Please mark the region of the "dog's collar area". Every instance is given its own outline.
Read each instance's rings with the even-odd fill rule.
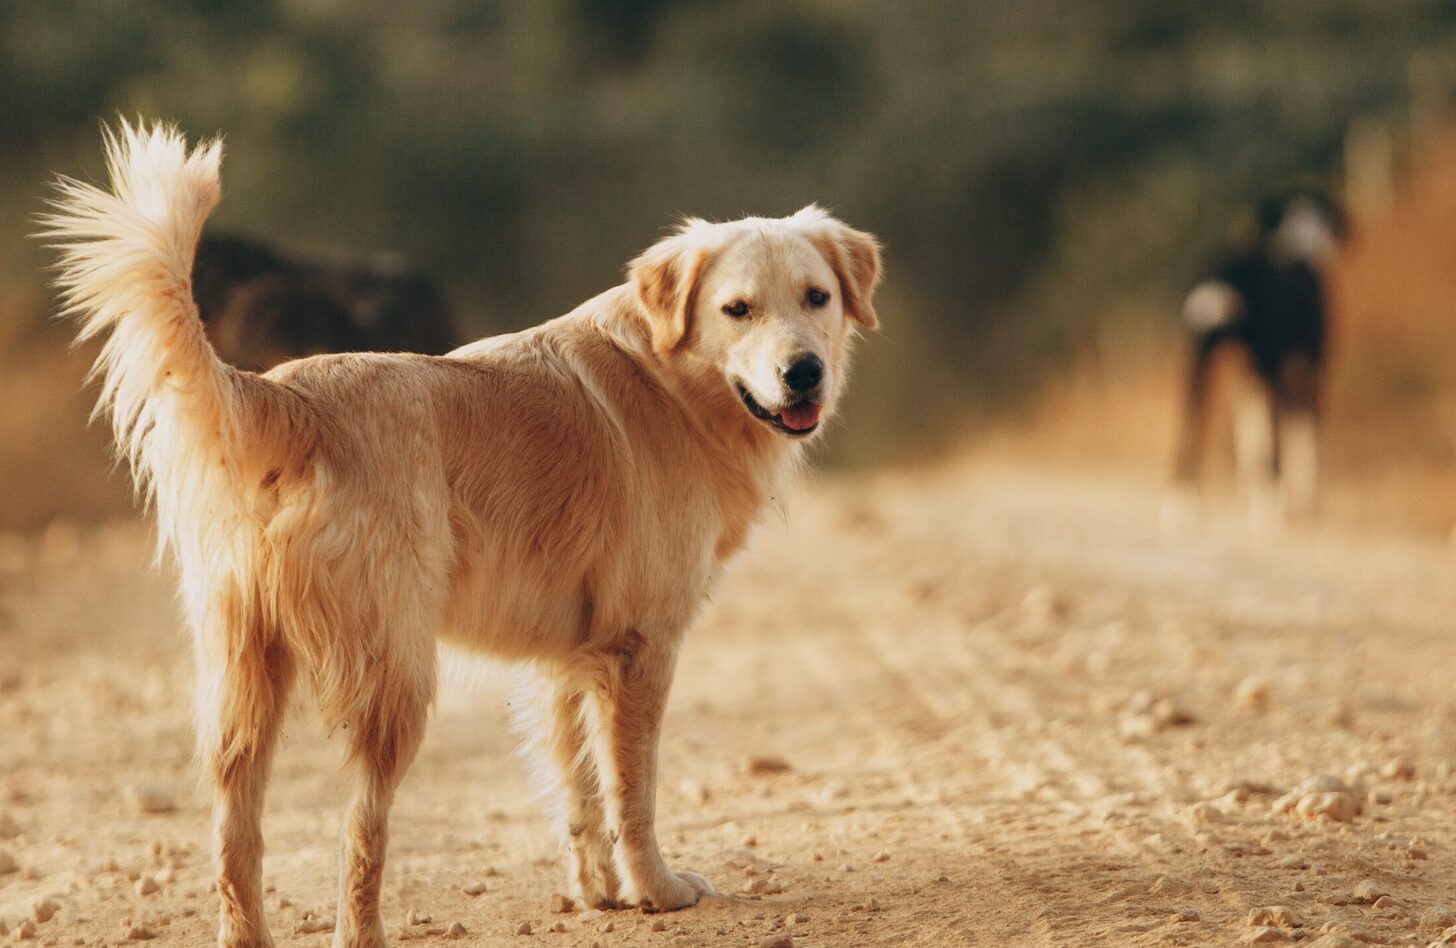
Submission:
[[[778,414],[769,411],[757,402],[742,383],[735,383],[738,393],[745,406],[754,417],[766,423],[778,431],[792,437],[803,437],[811,434],[816,431],[819,425],[817,421],[809,427],[804,429],[796,429],[786,426]]]

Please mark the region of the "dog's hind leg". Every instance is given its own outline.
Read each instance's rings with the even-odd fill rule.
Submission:
[[[676,642],[660,643],[635,631],[628,631],[616,648],[603,652],[601,674],[594,690],[600,730],[599,764],[608,823],[617,833],[617,860],[623,880],[623,899],[648,911],[670,911],[695,905],[703,895],[715,892],[700,874],[671,871],[662,856],[655,831],[655,801],[658,749],[662,719],[676,658]]]
[[[219,945],[225,948],[255,948],[273,945],[263,912],[261,812],[272,755],[286,707],[295,664],[280,643],[266,644],[238,635],[232,648],[202,640],[199,646],[199,730],[202,753],[214,788],[214,843],[220,911]]]
[[[1236,466],[1240,486],[1248,504],[1250,524],[1259,533],[1280,527],[1283,519],[1282,508],[1277,489],[1277,448],[1274,412],[1274,394],[1269,384],[1254,372],[1240,382],[1234,407],[1234,431]]]
[[[1318,486],[1318,445],[1316,408],[1318,400],[1318,384],[1317,367],[1310,356],[1299,354],[1287,358],[1281,372],[1278,391],[1277,431],[1280,484],[1290,516],[1307,520],[1316,513]]]
[[[1177,486],[1192,489],[1199,486],[1202,474],[1210,409],[1210,388],[1213,359],[1218,343],[1205,335],[1196,340],[1187,379],[1183,412],[1175,456],[1174,479]]]
[[[607,828],[597,765],[590,751],[593,723],[586,718],[588,710],[583,687],[566,672],[542,671],[534,675],[520,703],[519,730],[551,801],[557,833],[569,852],[569,886],[571,893],[593,908],[612,908],[618,905],[620,882],[614,862],[613,844]]]
[[[342,831],[339,909],[333,942],[336,948],[382,948],[387,944],[379,904],[388,833],[388,814],[397,787],[414,758],[423,737],[428,709],[434,692],[436,666],[432,640],[379,657],[366,672],[373,679],[360,696],[362,702],[350,721],[350,759],[357,772],[357,787]]]

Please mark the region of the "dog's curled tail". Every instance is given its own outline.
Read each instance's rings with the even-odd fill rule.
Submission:
[[[52,242],[61,255],[57,284],[62,292],[62,314],[80,320],[79,341],[109,332],[91,372],[103,380],[96,414],[109,414],[118,448],[130,463],[139,489],[149,497],[197,496],[204,468],[227,471],[238,456],[242,373],[220,361],[207,338],[191,290],[191,270],[204,221],[220,198],[221,141],[213,140],[189,149],[184,136],[169,124],[133,125],[123,121],[103,132],[110,182],[108,190],[62,176],[38,235]],[[168,539],[169,504],[162,503],[163,539]]]

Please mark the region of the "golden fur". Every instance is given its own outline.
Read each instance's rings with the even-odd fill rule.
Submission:
[[[262,907],[260,814],[271,754],[294,677],[308,681],[329,726],[344,729],[358,784],[343,835],[336,945],[383,945],[378,905],[389,803],[419,744],[435,687],[437,635],[472,650],[528,663],[536,675],[529,734],[553,787],[574,892],[591,905],[677,910],[713,890],[700,876],[668,870],[653,830],[657,735],[680,639],[726,559],[742,548],[749,530],[798,458],[802,440],[750,413],[750,400],[772,415],[795,404],[781,379],[786,359],[808,351],[823,358],[824,380],[811,396],[829,412],[842,386],[853,325],[875,326],[876,241],[811,207],[786,219],[688,224],[633,262],[630,281],[533,330],[480,341],[442,357],[376,354],[321,356],[284,364],[260,377],[222,364],[206,341],[190,291],[191,260],[205,219],[219,199],[220,144],[189,148],[173,128],[123,126],[106,136],[111,191],[64,179],[44,232],[60,246],[66,310],[82,319],[81,338],[108,334],[96,367],[117,442],[158,515],[160,543],[175,556],[197,659],[199,744],[214,787],[221,945],[271,945]],[[810,284],[828,290],[828,303],[804,303]],[[752,305],[747,318],[724,315],[735,299]]]

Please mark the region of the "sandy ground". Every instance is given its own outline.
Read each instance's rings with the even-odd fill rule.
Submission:
[[[675,915],[551,913],[563,871],[506,726],[507,680],[454,671],[395,811],[384,911],[396,940],[444,941],[457,921],[468,944],[652,945],[941,945],[1225,945],[1248,939],[1427,945],[1456,919],[1456,559],[1449,550],[1314,532],[1257,543],[1237,524],[1160,527],[1157,497],[1124,486],[965,468],[952,472],[813,482],[766,526],[689,637],[666,729],[659,820],[671,861],[708,874],[724,895]],[[45,945],[124,943],[133,925],[165,944],[205,945],[214,931],[215,897],[208,892],[207,809],[190,752],[188,652],[164,571],[151,571],[145,528],[129,523],[0,543],[0,916],[11,937]],[[280,754],[265,822],[269,916],[280,945],[327,945],[329,934],[301,932],[300,923],[333,913],[335,839],[345,790],[337,752],[302,708]],[[171,812],[142,813],[128,787],[156,794]],[[50,898],[55,914],[36,924],[34,903]]]

